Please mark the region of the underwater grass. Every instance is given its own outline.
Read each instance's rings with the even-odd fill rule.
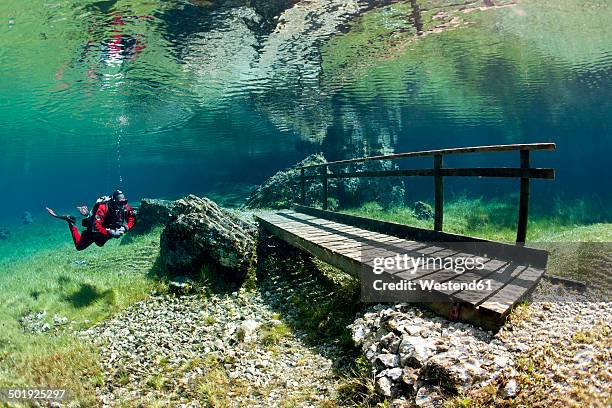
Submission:
[[[513,200],[487,200],[480,198],[459,197],[445,204],[443,230],[452,233],[511,243],[515,242],[516,236],[517,208],[509,203]],[[593,218],[589,216],[580,203],[563,205],[563,210],[551,210],[551,216],[543,216],[533,210],[529,218],[527,237],[527,241],[536,242],[612,242],[612,223],[600,222],[593,222]],[[411,207],[384,208],[376,203],[366,203],[360,207],[340,210],[344,213],[398,223],[426,229],[433,229],[433,219],[419,219]]]
[[[55,224],[30,225],[23,233],[35,237],[43,231],[51,231],[54,239],[46,245],[34,237],[32,241],[38,248],[27,247],[21,260],[15,256],[3,259],[0,282],[3,298],[0,309],[0,387],[16,386],[23,387],[39,386],[64,388],[77,398],[82,406],[95,406],[95,386],[101,384],[102,378],[97,352],[93,346],[80,340],[73,333],[91,326],[147,296],[151,290],[160,287],[152,273],[159,251],[159,230],[140,236],[133,236],[123,242],[111,241],[103,248],[92,247],[82,252],[76,252],[64,223],[61,228]],[[49,324],[45,333],[26,330],[20,322],[21,317],[38,313],[45,313],[37,325]],[[15,245],[14,251],[19,251],[19,246],[28,244],[27,236],[14,236],[14,242],[4,241],[5,254],[9,252],[6,246]],[[53,325],[56,319],[65,319],[65,324]]]

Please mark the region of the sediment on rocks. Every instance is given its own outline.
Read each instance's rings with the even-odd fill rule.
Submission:
[[[156,401],[168,404],[187,404],[191,406],[203,402],[211,404],[262,407],[273,406],[280,400],[295,400],[304,406],[315,406],[323,400],[333,399],[336,379],[332,371],[332,361],[313,349],[304,346],[299,335],[291,332],[284,321],[266,303],[259,294],[242,290],[226,295],[192,296],[155,296],[131,307],[119,316],[82,333],[83,338],[97,342],[101,349],[103,366],[106,374],[98,396],[103,404],[113,405],[121,401],[149,405]]]

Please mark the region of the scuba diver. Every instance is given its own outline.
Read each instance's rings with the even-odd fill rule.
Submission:
[[[80,251],[85,249],[94,243],[100,247],[104,246],[106,242],[113,238],[120,238],[135,225],[135,218],[134,211],[130,205],[128,205],[128,201],[122,191],[117,190],[110,197],[104,196],[98,199],[91,211],[85,206],[77,207],[80,213],[87,218],[82,219],[82,225],[86,228],[81,234],[76,226],[76,218],[71,215],[58,215],[51,209],[47,207],[46,209],[49,213],[53,217],[67,221],[76,249]]]

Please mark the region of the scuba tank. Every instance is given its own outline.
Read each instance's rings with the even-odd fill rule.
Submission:
[[[87,213],[82,221],[82,226],[87,228],[90,231],[94,231],[95,215],[101,203],[102,204],[107,204],[113,199],[108,196],[102,196],[97,199],[92,209]]]

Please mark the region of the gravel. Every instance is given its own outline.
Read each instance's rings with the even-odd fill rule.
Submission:
[[[458,394],[475,395],[486,386],[495,387],[497,395],[505,399],[521,401],[545,401],[563,404],[581,397],[595,405],[609,397],[611,349],[609,338],[612,328],[612,304],[608,302],[597,302],[590,293],[575,291],[544,281],[538,286],[528,306],[519,307],[500,332],[494,333],[467,324],[452,322],[407,304],[390,306],[378,305],[371,308],[350,326],[355,344],[361,348],[364,355],[372,364],[378,392],[382,395],[394,399],[393,406],[441,406],[444,400]],[[398,367],[403,372],[400,377],[393,367]]]
[[[135,304],[120,315],[81,333],[82,337],[93,341],[100,346],[105,377],[103,385],[98,390],[99,401],[104,405],[114,405],[121,401],[144,403],[159,401],[174,405],[199,406],[209,396],[201,391],[203,387],[213,387],[211,371],[221,372],[224,388],[220,391],[237,406],[261,407],[276,406],[282,401],[299,400],[299,406],[317,406],[324,400],[333,398],[336,381],[332,368],[332,361],[322,356],[316,349],[305,345],[299,333],[288,332],[287,336],[281,336],[271,344],[265,343],[264,330],[285,324],[262,299],[260,294],[241,291],[225,295],[155,296],[146,301]]]
[[[306,260],[281,262],[264,263],[266,274],[258,277],[257,290],[219,294],[193,294],[179,280],[174,294],[154,296],[129,308],[119,315],[80,333],[82,337],[99,345],[105,374],[97,393],[102,405],[109,406],[125,402],[147,406],[157,403],[173,406],[225,405],[255,407],[335,405],[337,388],[344,383],[336,371],[356,356],[336,339],[313,341],[312,336],[330,327],[318,325],[315,333],[297,330],[305,308],[316,309],[323,302],[341,295],[317,280]],[[496,333],[459,322],[453,322],[410,304],[376,305],[361,310],[348,328],[355,344],[370,363],[375,392],[391,401],[392,407],[439,406],[457,394],[468,396],[481,405],[563,406],[580,401],[589,406],[604,406],[610,397],[611,361],[612,303],[602,301],[590,291],[577,291],[542,280],[527,305],[517,307],[504,327]],[[60,315],[52,320],[43,313],[34,312],[21,319],[24,329],[37,332],[67,323]],[[283,246],[270,245],[272,250],[285,255],[289,253]],[[495,394],[495,401],[483,399],[483,393]],[[348,298],[337,304],[340,308],[349,306]],[[352,311],[342,321],[351,321]]]

